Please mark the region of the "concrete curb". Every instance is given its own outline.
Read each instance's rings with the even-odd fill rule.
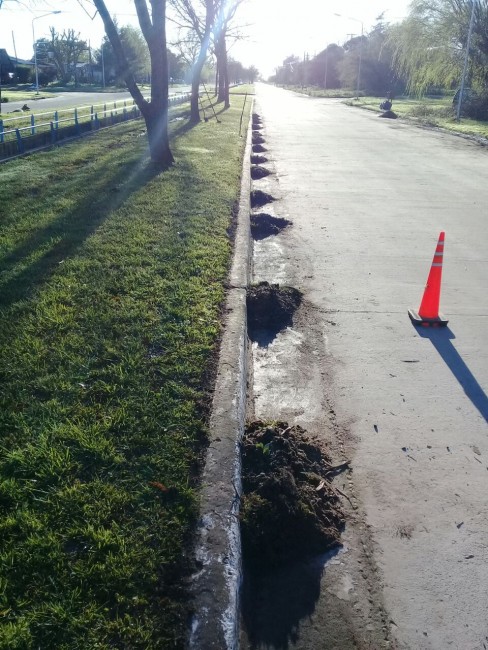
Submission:
[[[193,578],[192,591],[195,614],[192,620],[188,647],[194,650],[233,650],[239,647],[239,591],[242,577],[240,532],[238,519],[241,488],[239,441],[242,437],[245,423],[247,371],[247,340],[246,293],[250,275],[251,244],[249,219],[251,180],[250,175],[251,121],[248,128],[243,164],[240,199],[233,261],[230,276],[230,289],[227,295],[226,310],[210,424],[210,440],[202,481],[201,499],[195,555],[199,571]]]

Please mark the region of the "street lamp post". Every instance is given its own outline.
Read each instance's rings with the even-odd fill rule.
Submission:
[[[345,16],[350,20],[360,23],[361,27],[361,32],[359,54],[359,58],[357,80],[356,99],[359,99],[360,79],[361,75],[362,55],[364,29],[363,21],[353,17]],[[344,17],[342,14],[334,13],[334,15],[340,17]]]
[[[324,89],[327,90],[327,86],[328,68],[328,43],[327,43],[325,51],[325,65],[324,84]]]
[[[33,41],[34,57],[35,73],[35,77],[36,95],[40,94],[39,93],[38,69],[37,60],[37,47],[35,38],[34,21],[52,14],[58,14],[62,13],[60,9],[55,11],[51,11],[41,15],[37,16],[32,19],[32,33]]]
[[[457,109],[457,115],[456,117],[457,121],[460,121],[461,110],[465,85],[468,66],[471,39],[473,28],[474,22],[475,4],[474,0],[472,0],[472,6],[471,15],[468,32],[466,48],[464,64],[461,82],[460,92],[458,100]]]
[[[105,87],[105,72],[104,53],[104,44],[102,40],[101,51],[102,71],[102,83],[104,89]]]

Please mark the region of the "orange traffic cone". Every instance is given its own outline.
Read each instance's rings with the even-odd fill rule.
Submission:
[[[442,272],[444,248],[445,233],[441,232],[439,238],[430,271],[421,304],[418,312],[411,310],[408,311],[410,318],[414,324],[428,326],[446,326],[448,321],[443,315],[439,313],[439,307]]]

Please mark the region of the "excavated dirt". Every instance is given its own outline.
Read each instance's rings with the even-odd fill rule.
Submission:
[[[252,120],[253,124],[256,123],[261,123],[262,120],[259,114],[255,113],[253,113],[252,116]]]
[[[396,113],[390,110],[389,110],[380,114],[379,117],[384,118],[393,119],[397,119],[397,117],[398,117]]]
[[[258,180],[267,176],[271,174],[271,172],[267,169],[263,167],[258,165],[255,165],[251,167],[251,178],[254,180]]]
[[[253,190],[250,195],[251,207],[254,208],[263,206],[276,200],[272,195],[267,193],[260,190]]]
[[[251,164],[255,164],[257,165],[264,164],[268,162],[268,158],[264,157],[266,156],[255,155],[251,155]]]
[[[254,145],[261,144],[265,143],[265,138],[258,134],[253,134],[252,137],[252,142]]]
[[[241,505],[241,528],[245,569],[252,570],[274,569],[300,559],[323,553],[342,544],[340,537],[345,524],[344,514],[341,508],[339,495],[332,486],[330,478],[347,467],[347,463],[337,466],[332,465],[323,445],[309,437],[300,426],[290,426],[285,422],[265,422],[260,420],[248,424],[241,446],[242,462],[243,497]]]
[[[287,219],[274,217],[266,213],[259,213],[257,214],[251,214],[250,221],[251,232],[253,239],[258,240],[264,239],[270,236],[274,236],[280,233],[285,228],[293,223]]]
[[[247,294],[248,334],[250,339],[262,346],[268,345],[280,331],[292,325],[294,313],[301,303],[302,295],[296,288],[276,284],[270,285],[267,281],[248,287]]]
[[[260,144],[253,144],[252,149],[253,153],[264,153],[268,151],[265,147]]]

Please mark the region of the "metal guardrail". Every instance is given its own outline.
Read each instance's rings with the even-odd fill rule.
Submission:
[[[4,160],[16,155],[22,154],[37,148],[55,144],[67,138],[74,137],[109,126],[141,117],[141,113],[133,100],[122,100],[118,102],[89,105],[52,113],[40,113],[30,115],[29,125],[16,127],[13,123],[26,120],[25,115],[0,121],[0,160]],[[191,96],[187,93],[168,98],[170,107],[187,102]],[[52,119],[42,121],[44,116],[52,116]],[[5,129],[6,123],[13,128]],[[41,118],[40,122],[36,122],[36,118]],[[64,113],[68,117],[61,117]]]

